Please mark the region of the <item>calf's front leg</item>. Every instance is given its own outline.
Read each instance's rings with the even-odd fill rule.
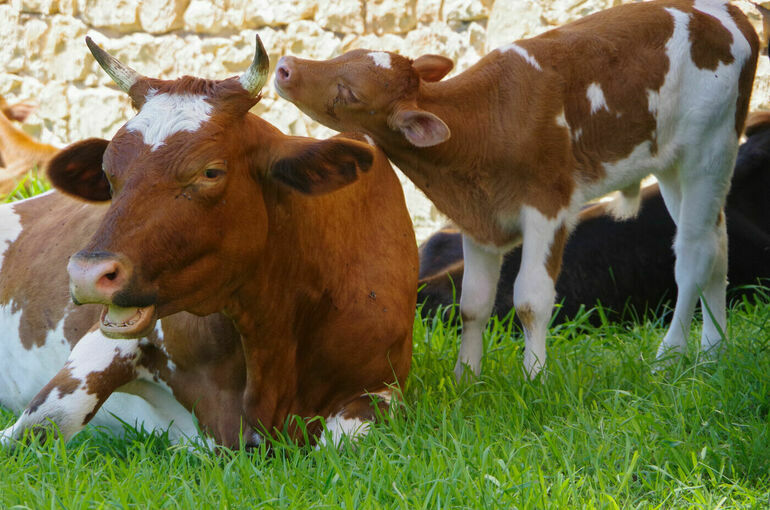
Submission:
[[[525,338],[524,361],[524,372],[531,378],[535,377],[544,366],[546,359],[546,334],[555,298],[555,283],[560,269],[563,252],[568,232],[564,222],[557,219],[549,219],[534,208],[523,207],[521,217],[523,240],[521,265],[514,286],[514,307],[523,327]]]
[[[462,337],[457,361],[454,372],[458,381],[462,379],[466,369],[478,376],[480,372],[480,365],[483,352],[483,333],[492,311],[496,294],[502,260],[502,254],[480,245],[466,235],[463,235],[463,246],[464,268],[462,283],[462,292],[460,298],[460,310],[463,322]]]

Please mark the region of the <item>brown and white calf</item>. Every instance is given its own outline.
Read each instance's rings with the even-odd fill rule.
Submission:
[[[260,42],[253,66],[243,76],[217,81],[186,77],[171,82],[147,78],[122,65],[89,41],[94,56],[132,100],[139,111],[111,140],[90,139],[65,148],[49,165],[49,177],[58,188],[86,199],[111,202],[92,239],[69,260],[70,290],[75,303],[101,303],[100,331],[111,338],[140,337],[154,331],[156,320],[185,310],[201,316],[223,311],[239,331],[237,367],[214,374],[206,381],[165,379],[184,406],[192,410],[220,444],[237,444],[240,429],[264,436],[286,427],[291,438],[303,441],[303,423],[312,442],[320,436],[322,416],[336,441],[341,433],[364,433],[378,406],[389,400],[393,385],[404,381],[410,366],[418,264],[416,243],[400,184],[385,155],[356,134],[323,140],[288,136],[247,111],[256,104],[267,74],[267,56]],[[166,350],[178,370],[206,362],[209,357],[181,339],[175,344],[149,340]],[[209,346],[215,351],[223,339],[211,334]],[[178,396],[177,388],[197,390]],[[120,356],[135,352],[126,346]],[[166,366],[152,364],[162,374]]]
[[[24,102],[9,105],[4,98],[0,95],[0,194],[7,193],[13,189],[21,176],[36,166],[42,170],[45,165],[58,151],[56,147],[36,141],[29,135],[13,125],[12,120],[23,122],[35,108],[32,104]]]
[[[465,268],[460,305],[464,326],[456,373],[459,378],[465,365],[478,374],[482,352],[482,331],[492,310],[502,254],[523,237],[522,265],[515,282],[514,305],[525,330],[524,367],[531,376],[539,371],[546,359],[545,341],[564,244],[583,202],[620,189],[631,212],[635,209],[642,177],[656,174],[668,209],[678,227],[674,248],[676,255],[677,303],[672,323],[657,354],[684,350],[696,300],[701,294],[715,318],[705,321],[701,344],[707,350],[718,344],[725,326],[726,236],[722,208],[748,107],[757,57],[758,37],[741,11],[721,0],[672,0],[629,4],[602,11],[536,37],[497,48],[463,73],[441,82],[454,64],[442,56],[426,55],[413,60],[390,52],[355,50],[323,63],[284,56],[277,65],[275,82],[278,92],[316,120],[338,130],[358,130],[368,135],[463,232]]]
[[[174,397],[188,391],[192,399],[199,395],[205,401],[220,397],[208,393],[213,386],[208,373],[232,371],[243,365],[238,336],[230,321],[221,315],[201,318],[186,314],[177,314],[168,318],[145,338],[138,340],[115,340],[105,337],[96,326],[100,310],[97,306],[75,307],[70,301],[66,268],[69,256],[93,235],[107,209],[104,205],[85,204],[54,191],[22,201],[0,205],[0,373],[0,405],[22,414],[17,422],[0,433],[0,445],[10,444],[21,438],[25,430],[46,427],[53,421],[63,438],[68,439],[90,422],[121,432],[123,422],[150,430],[167,431],[172,442],[195,438],[197,431],[190,414]],[[166,351],[165,344],[172,346],[183,345],[186,351],[200,356],[198,365],[183,363],[177,351]],[[177,382],[182,376],[191,381],[190,388]]]

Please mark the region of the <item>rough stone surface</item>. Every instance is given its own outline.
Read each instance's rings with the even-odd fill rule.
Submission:
[[[61,145],[91,136],[110,137],[133,114],[128,100],[91,59],[82,39],[88,34],[107,50],[142,74],[167,79],[187,74],[219,79],[243,73],[253,57],[255,34],[259,32],[273,65],[282,54],[297,54],[317,59],[330,58],[350,49],[363,48],[395,51],[412,57],[434,52],[451,58],[457,63],[451,77],[476,62],[487,51],[521,38],[533,36],[587,14],[622,3],[616,0],[371,0],[116,0],[0,0],[0,92],[11,101],[31,99],[40,105],[22,129],[48,143]],[[265,87],[263,100],[252,110],[287,133],[323,137],[334,133],[303,115],[297,108],[276,96],[271,83]],[[412,184],[402,176],[407,202],[414,219],[418,239],[423,239],[445,220]],[[751,108],[770,109],[770,61],[761,57]],[[757,30],[762,29],[759,14],[748,0],[733,2],[749,15]]]

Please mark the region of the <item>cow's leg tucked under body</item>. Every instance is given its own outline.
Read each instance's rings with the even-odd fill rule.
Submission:
[[[502,261],[502,254],[479,245],[468,236],[463,235],[463,254],[465,262],[465,268],[462,281],[462,291],[460,299],[460,309],[463,321],[462,338],[455,371],[456,379],[461,379],[466,366],[477,376],[480,372],[480,365],[483,352],[483,333],[492,311],[498,283]]]
[[[21,438],[26,429],[40,429],[54,424],[63,438],[67,440],[80,431],[93,417],[111,393],[121,386],[136,378],[136,364],[140,355],[139,340],[116,340],[105,337],[98,329],[86,335],[76,344],[64,366],[36,396],[14,425],[0,432],[0,444],[4,445]]]

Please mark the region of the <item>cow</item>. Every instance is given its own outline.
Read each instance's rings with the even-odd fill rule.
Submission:
[[[0,194],[5,194],[13,190],[20,177],[28,171],[36,167],[42,170],[47,162],[58,152],[57,148],[51,145],[39,142],[13,125],[12,120],[23,122],[35,107],[31,103],[23,102],[9,105],[4,98],[0,96],[0,157]]]
[[[80,199],[110,203],[88,243],[69,259],[70,293],[75,304],[99,304],[98,333],[112,339],[144,337],[157,352],[169,355],[147,360],[151,373],[163,379],[187,410],[194,410],[202,427],[220,444],[237,446],[243,429],[247,443],[266,441],[283,432],[298,443],[327,441],[323,423],[336,444],[343,434],[353,437],[365,433],[409,373],[418,268],[417,245],[399,181],[385,155],[354,132],[323,140],[286,135],[248,111],[257,103],[267,76],[267,56],[259,38],[253,64],[243,75],[219,81],[188,77],[168,81],[144,77],[112,57],[87,38],[87,43],[96,60],[130,98],[139,112],[111,140],[87,139],[62,150],[49,164],[48,175],[55,187]],[[181,312],[203,316],[223,312],[238,332],[229,370],[218,370],[202,380],[196,370],[208,363],[210,354],[231,343],[229,335],[210,334],[205,340],[152,336],[157,321]],[[142,355],[143,342],[111,340],[115,355],[123,361]]]
[[[522,241],[522,264],[514,285],[513,302],[525,333],[524,371],[533,378],[544,366],[546,332],[555,297],[554,287],[566,241],[583,203],[618,189],[621,195],[617,216],[631,216],[638,208],[642,178],[651,173],[657,177],[666,206],[678,228],[674,243],[678,295],[672,322],[658,350],[657,358],[670,360],[684,350],[697,298],[713,312],[704,324],[700,348],[716,352],[725,328],[726,234],[722,209],[748,108],[757,61],[758,37],[742,11],[723,0],[664,0],[616,6],[531,38],[500,47],[451,79],[440,81],[454,67],[451,59],[429,54],[413,60],[391,52],[357,49],[325,62],[283,56],[276,67],[275,90],[317,121],[337,130],[358,130],[371,138],[389,157],[463,233],[464,270],[460,300],[463,329],[455,375],[479,374],[483,347],[482,333],[493,307],[503,253]]]
[[[0,445],[14,445],[28,429],[44,436],[52,421],[55,433],[67,441],[90,422],[118,433],[123,432],[123,423],[149,430],[166,432],[173,443],[198,441],[198,432],[191,415],[175,398],[184,388],[175,378],[186,377],[200,385],[197,389],[207,401],[206,388],[214,388],[211,375],[221,371],[237,372],[243,365],[238,336],[231,321],[221,315],[201,318],[188,314],[177,314],[166,319],[145,338],[134,340],[115,340],[105,337],[97,327],[100,309],[97,305],[76,307],[70,301],[66,268],[69,256],[92,236],[108,208],[104,205],[81,203],[54,190],[22,201],[0,205],[0,322],[2,329],[0,340],[0,405],[21,414],[18,421],[0,432]],[[201,357],[198,366],[184,365],[175,352],[173,361],[161,342],[162,338],[172,344],[187,343],[189,355]]]

